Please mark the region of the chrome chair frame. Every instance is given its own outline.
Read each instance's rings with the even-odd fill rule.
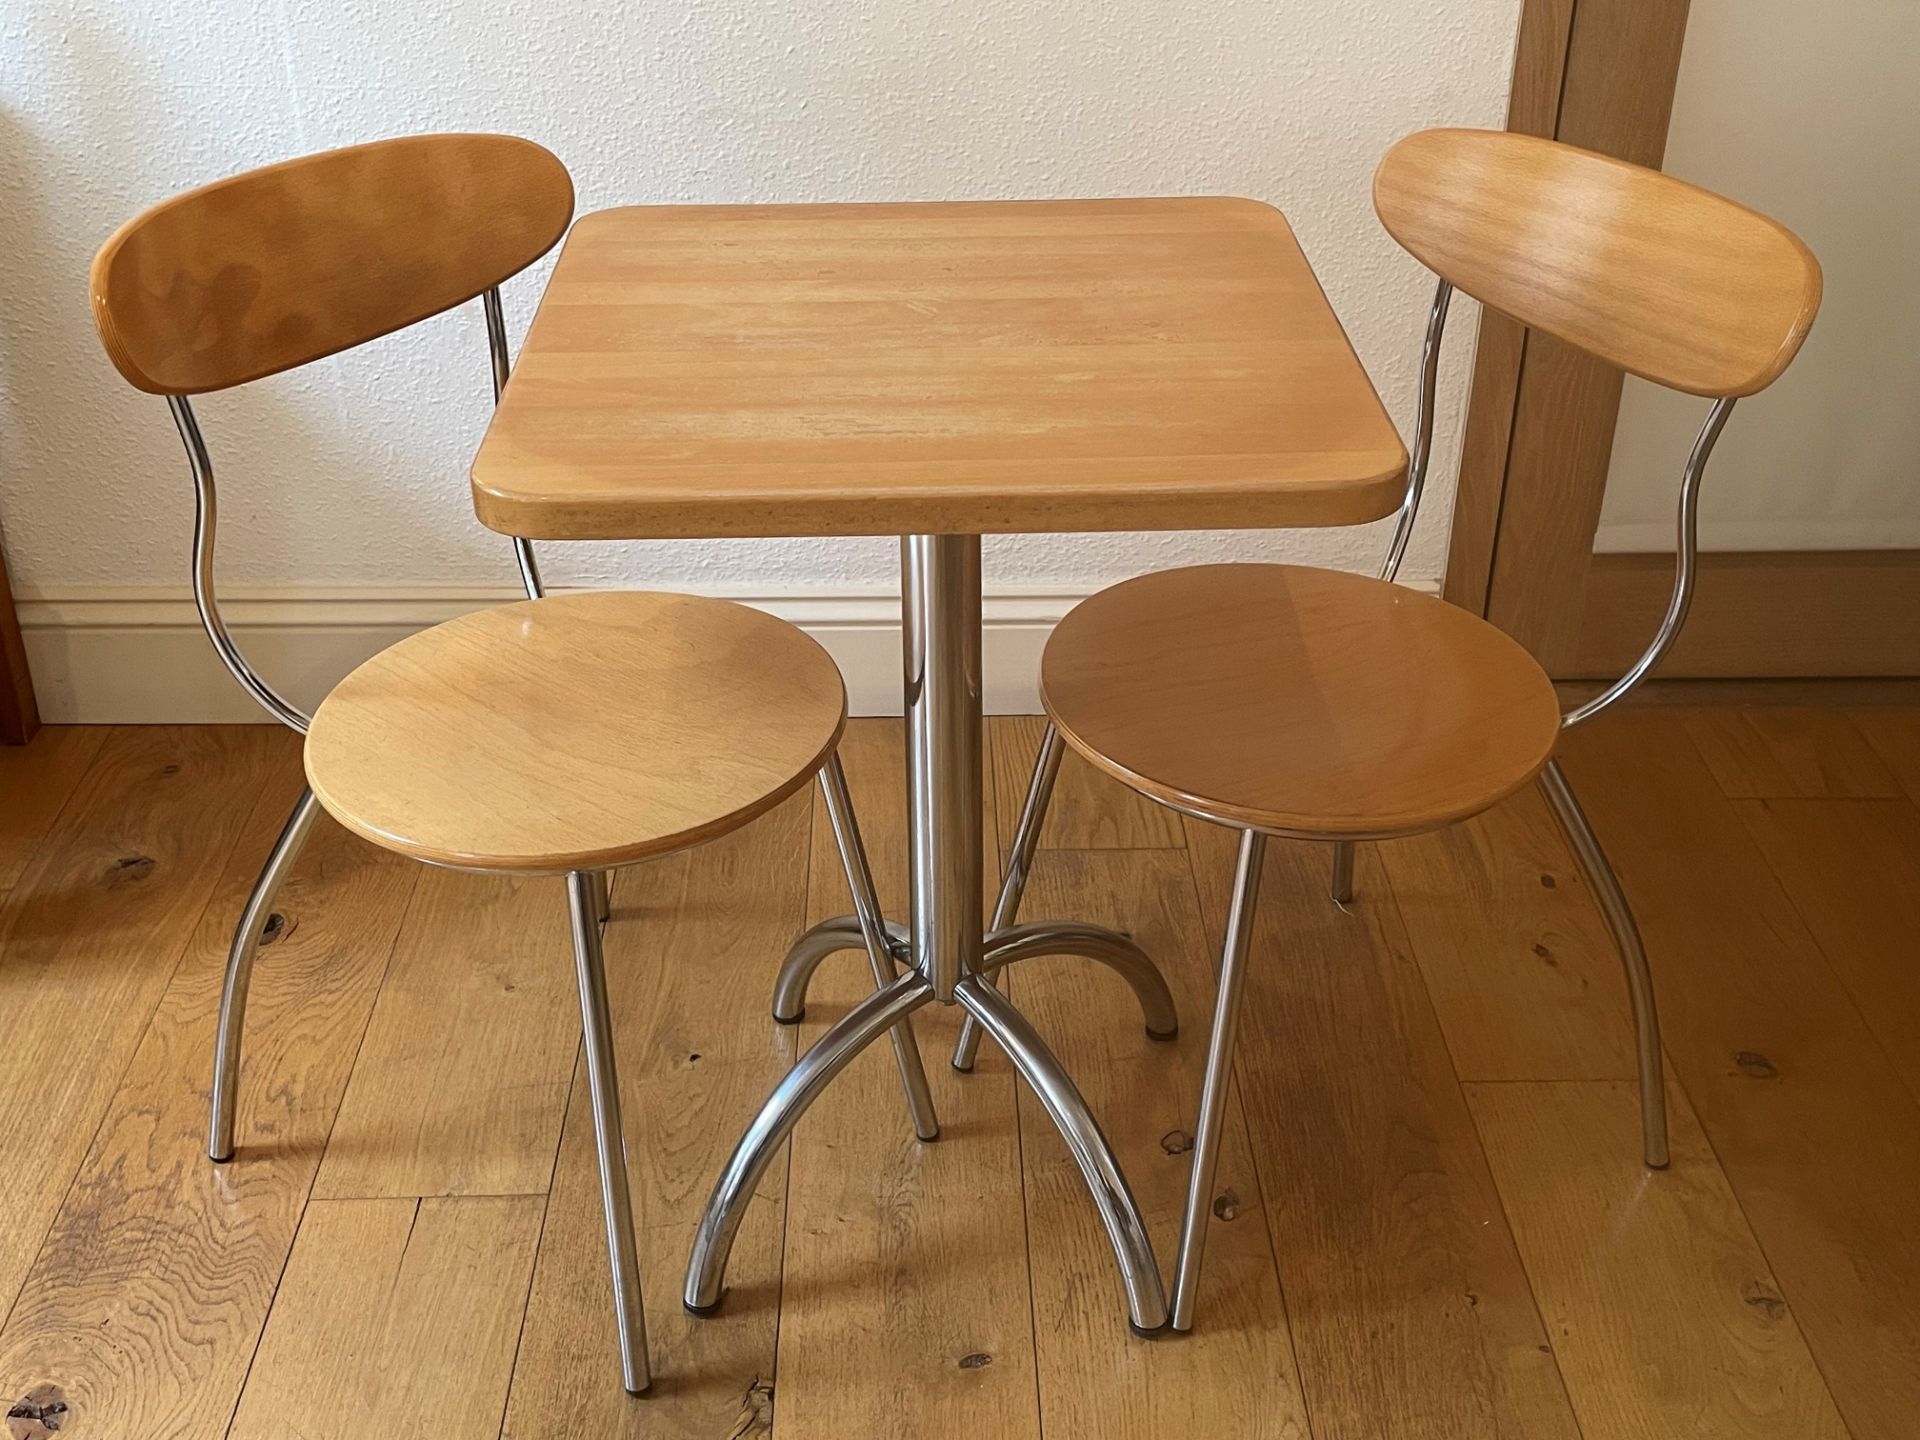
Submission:
[[[605,872],[575,872],[568,877],[572,940],[578,973],[584,1044],[614,1288],[623,1378],[626,1390],[639,1395],[650,1382],[601,938],[610,916],[610,881]],[[230,943],[221,993],[210,1099],[208,1156],[218,1164],[235,1154],[238,1082],[247,998],[254,962],[272,922],[274,902],[311,834],[320,807],[310,788],[303,787],[250,892]],[[305,736],[312,717],[275,690],[253,667],[226,627],[216,590],[217,489],[212,461],[190,402],[183,394],[166,398],[187,454],[195,485],[192,589],[202,625],[226,669],[272,719]],[[877,923],[880,913],[837,753],[824,765],[819,778],[858,914]],[[891,1034],[916,1132],[923,1141],[937,1137],[938,1125],[912,1029],[904,1017]],[[495,404],[504,392],[512,365],[498,286],[482,293]],[[536,600],[546,593],[535,554],[527,539],[516,537],[511,542],[525,595]],[[877,981],[891,978],[894,953],[881,930],[862,931]]]
[[[1175,1332],[1191,1330],[1218,1156],[1218,1144],[1266,841],[1272,831],[1236,826],[1241,833],[1202,1091],[1169,1322]],[[1644,1164],[1655,1171],[1670,1163],[1661,1040],[1651,971],[1633,914],[1606,854],[1557,759],[1549,759],[1536,782],[1593,893],[1623,965],[1635,1027]],[[1688,455],[1679,492],[1674,586],[1664,618],[1642,655],[1617,681],[1562,716],[1562,731],[1587,723],[1632,694],[1667,654],[1684,624],[1696,588],[1698,565],[1698,496],[1708,462],[1735,403],[1731,396],[1715,400]],[[1395,580],[1416,522],[1431,457],[1438,369],[1452,284],[1439,280],[1427,322],[1408,482],[1379,579]],[[1063,739],[1051,723],[1043,735],[996,913],[996,925],[1016,913],[1061,756]],[[1357,841],[1333,839],[1330,897],[1341,906],[1352,900]],[[971,1066],[979,1034],[971,1021],[963,1031],[952,1064],[963,1071]],[[1188,809],[1197,818],[1228,824],[1219,817]]]

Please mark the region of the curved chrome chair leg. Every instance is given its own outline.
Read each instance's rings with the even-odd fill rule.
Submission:
[[[1035,956],[1069,954],[1090,958],[1110,968],[1131,986],[1140,1002],[1149,1039],[1169,1042],[1178,1036],[1178,1020],[1174,999],[1162,975],[1146,952],[1129,939],[1103,927],[1079,922],[1047,921],[1015,925],[989,936],[980,969],[982,974],[991,977],[1007,965]]]
[[[1064,743],[1055,725],[1050,721],[1044,729],[992,919],[988,927],[989,936],[1014,926],[1030,872],[1032,860],[1063,757]],[[954,1069],[969,1073],[974,1067],[980,1040],[980,1026],[970,1013],[965,1020],[950,1062]]]
[[[839,757],[836,752],[820,770],[819,785],[849,884],[862,944],[868,956],[876,990],[884,988],[897,977],[895,961]],[[889,1032],[916,1136],[924,1142],[939,1138],[939,1124],[910,1018],[902,1018]]]
[[[1257,831],[1242,831],[1218,984],[1214,1021],[1205,1070],[1175,1280],[1170,1328],[1183,1333],[1191,1329],[1209,1220],[1211,1215],[1222,1125],[1234,1051],[1245,968],[1260,884],[1266,836]]]
[[[1330,896],[1336,904],[1344,906],[1353,901],[1356,846],[1353,841],[1339,841],[1334,843]]]
[[[319,808],[310,789],[302,789],[266,861],[243,910],[231,942],[221,998],[215,1052],[210,1115],[208,1155],[215,1163],[233,1158],[237,1089],[246,1003],[252,967],[277,895],[309,836]]]
[[[638,1396],[648,1388],[650,1377],[643,1304],[635,1241],[597,902],[603,890],[593,872],[571,872],[568,877],[570,923],[576,963],[585,1054],[613,1288],[623,1382],[627,1391]]]
[[[955,996],[1008,1054],[1059,1130],[1089,1187],[1108,1234],[1126,1289],[1132,1329],[1145,1337],[1164,1330],[1168,1314],[1163,1284],[1146,1230],[1131,1192],[1097,1123],[1069,1076],[1029,1023],[983,976],[971,975],[960,980]]]
[[[829,1028],[792,1068],[762,1108],[732,1154],[715,1185],[696,1232],[683,1294],[686,1309],[697,1315],[710,1315],[719,1303],[728,1255],[749,1200],[774,1154],[808,1108],[839,1073],[864,1048],[932,998],[933,988],[918,971],[908,971],[865,999]]]
[[[1549,760],[1537,781],[1593,891],[1625,969],[1636,1030],[1643,1129],[1643,1153],[1646,1166],[1660,1170],[1670,1163],[1663,1075],[1662,1049],[1654,990],[1645,951],[1633,914],[1615,875],[1557,760]]]

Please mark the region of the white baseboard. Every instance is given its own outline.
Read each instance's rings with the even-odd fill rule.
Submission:
[[[67,587],[19,597],[18,608],[41,715],[49,723],[249,723],[264,715],[224,670],[203,632],[188,590],[168,587],[89,589]],[[465,612],[521,598],[512,587],[273,589],[235,587],[222,595],[222,612],[237,642],[258,670],[294,702],[310,710],[348,670],[405,635]],[[846,677],[851,711],[857,715],[899,714],[901,704],[900,615],[898,593],[892,589],[751,591],[739,588],[699,587],[761,608],[798,624],[827,647]],[[983,599],[985,704],[990,713],[1035,713],[1039,654],[1052,625],[1087,592],[1086,587],[1056,587],[991,594]]]
[[[41,716],[49,723],[252,723],[263,714],[226,673],[202,631],[190,593],[183,587],[59,588],[20,595],[18,607]],[[511,587],[233,588],[223,593],[222,612],[238,644],[261,673],[294,702],[309,710],[351,668],[407,634],[472,610],[521,598]],[[741,600],[799,624],[832,654],[846,678],[852,714],[889,715],[901,713],[899,592],[888,586],[827,591],[797,587],[779,590],[698,586],[700,592]],[[989,714],[1036,713],[1039,656],[1053,625],[1096,585],[1058,585],[989,592],[984,599],[984,702]]]

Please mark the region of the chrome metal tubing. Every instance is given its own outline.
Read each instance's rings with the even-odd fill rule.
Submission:
[[[1027,1020],[982,976],[968,975],[956,987],[957,998],[1010,1057],[1059,1130],[1091,1191],[1120,1268],[1132,1326],[1137,1333],[1150,1336],[1164,1330],[1168,1316],[1164,1287],[1148,1235],[1126,1181],[1101,1130],[1070,1077]]]
[[[1260,886],[1266,837],[1256,830],[1243,830],[1241,837],[1219,976],[1214,1019],[1194,1137],[1193,1155],[1175,1279],[1170,1327],[1178,1333],[1191,1330],[1207,1232],[1211,1214],[1222,1127],[1236,1038],[1246,961]]]
[[[497,407],[510,377],[511,361],[500,292],[496,285],[484,292],[482,298],[488,336],[494,398]],[[512,543],[524,590],[529,599],[541,598],[545,591],[531,543],[523,537],[513,537]]]
[[[818,779],[823,800],[849,884],[862,943],[867,954],[876,990],[883,988],[896,978],[894,957],[852,805],[841,760],[836,752],[821,769]],[[915,1133],[924,1142],[939,1138],[939,1124],[910,1018],[902,1018],[889,1033]]]
[[[1447,313],[1453,286],[1443,278],[1436,286],[1423,347],[1420,389],[1415,418],[1415,441],[1408,468],[1407,485],[1390,549],[1379,573],[1381,580],[1395,580],[1416,523],[1430,461],[1434,426],[1438,368]]]
[[[858,919],[851,915],[842,915],[816,924],[795,941],[781,964],[776,981],[772,1014],[777,1023],[788,1025],[799,1023],[804,1017],[806,994],[814,973],[827,956],[845,950],[862,949],[865,943]],[[909,947],[905,927],[897,922],[887,922],[886,930],[895,964],[906,963]]]
[[[320,806],[310,789],[302,789],[248,897],[231,942],[220,1003],[211,1095],[208,1155],[217,1163],[231,1159],[234,1153],[238,1079],[248,992],[253,964],[280,890],[309,837]]]
[[[771,1159],[807,1109],[857,1054],[934,996],[929,982],[917,971],[908,971],[873,993],[831,1026],[791,1069],[756,1116],[717,1180],[695,1234],[683,1295],[685,1306],[696,1315],[712,1314],[720,1301],[728,1255],[748,1204]]]
[[[567,876],[571,933],[576,962],[585,1055],[613,1289],[624,1388],[635,1395],[645,1392],[650,1382],[645,1322],[626,1161],[600,926],[595,910],[594,875],[590,872],[572,872]]]
[[[1589,883],[1619,953],[1625,972],[1636,1031],[1638,1070],[1642,1109],[1644,1161],[1651,1169],[1665,1168],[1669,1162],[1668,1131],[1663,1076],[1663,1058],[1655,994],[1647,958],[1634,916],[1601,845],[1557,760],[1549,760],[1537,782]]]
[[[1351,903],[1354,895],[1354,883],[1356,852],[1356,841],[1334,841],[1330,890],[1330,895],[1335,904],[1344,905]]]
[[[939,1002],[954,1004],[956,984],[979,965],[983,934],[979,900],[982,884],[982,716],[980,544],[979,536],[918,535],[903,537],[903,653],[908,755],[910,939],[914,966],[927,977]]]
[[[217,526],[217,494],[211,460],[187,397],[169,394],[167,402],[185,446],[196,485],[194,536],[193,595],[204,629],[226,668],[257,703],[279,722],[304,735],[311,717],[276,692],[251,666],[233,640],[220,613],[215,592],[214,573]]]
[[[1169,988],[1152,959],[1135,942],[1107,928],[1082,922],[1046,921],[1011,926],[988,936],[980,969],[991,985],[1001,968],[1021,960],[1044,955],[1074,955],[1096,960],[1127,981],[1141,1005],[1148,1037],[1157,1041],[1172,1041],[1178,1034],[1177,1010]]]
[[[1049,720],[1042,737],[990,925],[991,933],[1006,930],[1015,922],[1064,751],[1064,743],[1056,726]],[[952,1068],[964,1072],[973,1070],[980,1041],[980,1027],[970,1013],[964,1022],[951,1059]]]
[[[1563,717],[1562,729],[1570,729],[1593,718],[1635,690],[1664,658],[1681,631],[1690,608],[1697,579],[1698,533],[1698,495],[1709,459],[1736,401],[1731,396],[1715,402],[1697,437],[1684,470],[1677,512],[1676,574],[1674,588],[1663,621],[1645,652],[1619,680]]]

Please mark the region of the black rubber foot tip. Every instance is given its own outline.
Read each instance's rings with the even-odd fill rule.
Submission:
[[[688,1302],[683,1300],[683,1306],[687,1312],[697,1318],[705,1319],[710,1318],[717,1314],[724,1299],[724,1295],[711,1304],[703,1306]]]
[[[234,1152],[230,1151],[225,1154],[213,1154],[209,1151],[209,1159],[216,1164],[225,1164],[230,1162],[234,1157]]]
[[[1166,1043],[1174,1041],[1178,1037],[1179,1031],[1177,1026],[1173,1029],[1163,1032],[1156,1031],[1149,1026],[1145,1031],[1150,1040],[1160,1043]]]
[[[1143,1327],[1129,1319],[1129,1327],[1135,1336],[1144,1339],[1156,1339],[1170,1333],[1167,1323],[1155,1328]]]
[[[1656,1164],[1649,1162],[1645,1162],[1645,1168],[1657,1172],[1663,1172],[1670,1168],[1670,1161]]]
[[[920,1142],[929,1144],[939,1140],[941,1133],[937,1126],[931,1134],[922,1135],[917,1133],[916,1137]]]
[[[962,1065],[957,1061],[950,1062],[952,1069],[959,1073],[965,1074],[969,1074],[973,1073],[975,1066],[971,1064]]]
[[[638,1399],[647,1397],[651,1393],[652,1387],[651,1379],[648,1384],[637,1390],[629,1389],[625,1392],[634,1398]]]
[[[789,1026],[799,1024],[804,1018],[805,1011],[803,1007],[800,1011],[790,1017],[783,1016],[776,1011],[772,1013],[772,1018],[776,1023]]]

